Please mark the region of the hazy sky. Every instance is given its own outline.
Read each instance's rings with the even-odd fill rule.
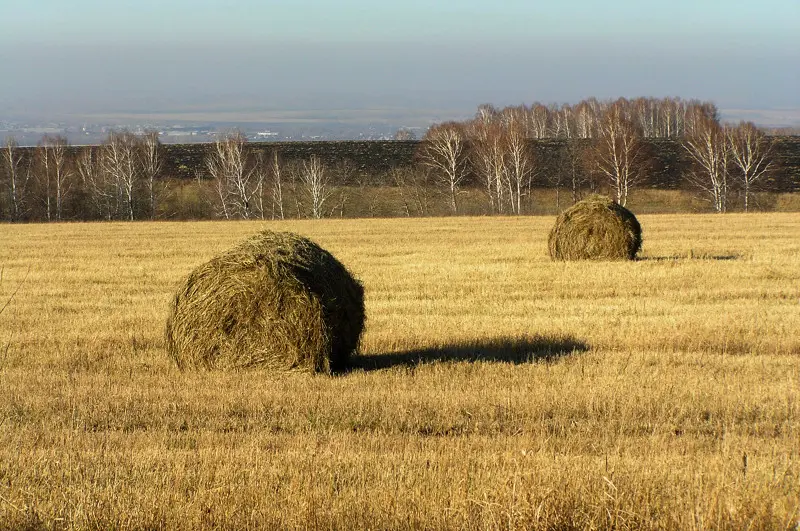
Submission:
[[[800,0],[614,0],[600,1],[468,0],[339,1],[85,0],[0,0],[0,115],[49,114],[56,118],[72,114],[107,113],[338,109],[433,109],[470,112],[480,103],[574,102],[586,97],[675,96],[710,99],[723,108],[800,108]]]

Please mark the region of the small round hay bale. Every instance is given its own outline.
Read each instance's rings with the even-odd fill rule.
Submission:
[[[577,203],[560,214],[549,234],[548,245],[551,258],[555,260],[617,260],[634,259],[641,247],[642,240],[641,227],[633,213],[605,196],[594,195]]]
[[[363,287],[335,257],[308,239],[291,233],[263,231],[195,269],[183,282],[173,300],[166,327],[166,349],[180,369],[232,369],[258,367],[280,370],[295,369],[327,373],[338,372],[346,367],[349,356],[357,349],[364,324]]]

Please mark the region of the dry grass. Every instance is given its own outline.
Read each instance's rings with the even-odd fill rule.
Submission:
[[[633,260],[641,248],[642,242],[641,226],[633,213],[606,196],[592,195],[560,213],[549,234],[548,245],[550,256],[555,260]]]
[[[31,268],[27,279],[0,319],[0,386],[0,528],[347,528],[797,528],[800,512],[800,218],[797,214],[638,216],[647,234],[640,260],[629,262],[550,262],[545,241],[554,218],[486,218],[266,223],[267,227],[306,234],[340,259],[364,283],[368,321],[356,370],[336,377],[246,371],[237,373],[180,373],[164,352],[163,329],[171,293],[193,267],[266,225],[262,223],[161,223],[0,226],[1,301],[5,301]]]

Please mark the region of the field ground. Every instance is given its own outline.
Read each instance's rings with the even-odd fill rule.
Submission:
[[[546,255],[546,237],[554,217],[260,222],[128,223],[0,226],[0,308],[16,293],[0,316],[0,528],[376,528],[577,528],[798,529],[800,521],[800,214],[641,215],[645,243],[641,260],[628,263],[552,263]],[[335,253],[365,284],[368,325],[354,371],[335,377],[260,372],[180,373],[164,355],[163,330],[170,295],[191,268],[264,226],[301,232]]]
[[[407,189],[404,193],[397,187],[373,187],[361,189],[352,187],[339,187],[327,203],[326,218],[362,218],[423,217],[427,216],[444,217],[452,215],[447,198],[438,191],[429,189],[425,195],[428,202],[423,213]],[[678,190],[639,190],[626,205],[638,216],[644,214],[661,214],[710,213],[712,209],[709,202],[692,193]],[[162,211],[160,215],[162,219],[179,220],[213,219],[215,215],[212,205],[202,196],[213,197],[213,190],[207,189],[202,193],[196,182],[176,181],[169,183],[169,194],[161,206]],[[543,216],[555,216],[573,204],[570,190],[536,189],[524,199],[522,208],[526,215]],[[761,192],[750,197],[752,212],[800,212],[800,193],[788,193],[778,194]],[[464,190],[460,197],[460,214],[479,217],[490,214],[490,207],[485,192],[475,189]],[[287,192],[285,212],[287,218],[309,217],[305,211],[299,217],[292,196]],[[732,211],[742,211],[742,201],[738,198],[730,204]],[[272,218],[272,211],[265,213],[265,217]]]

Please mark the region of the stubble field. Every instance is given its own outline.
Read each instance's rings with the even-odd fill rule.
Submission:
[[[11,299],[0,315],[0,528],[278,528],[371,529],[579,528],[799,528],[800,515],[800,214],[640,215],[644,236],[642,259],[631,263],[552,263],[546,253],[546,237],[555,217],[265,222],[130,223],[0,226],[0,308]],[[164,353],[163,331],[169,300],[180,280],[195,266],[261,228],[296,231],[315,240],[345,263],[366,287],[367,329],[353,371],[334,377],[262,372],[180,373]]]

